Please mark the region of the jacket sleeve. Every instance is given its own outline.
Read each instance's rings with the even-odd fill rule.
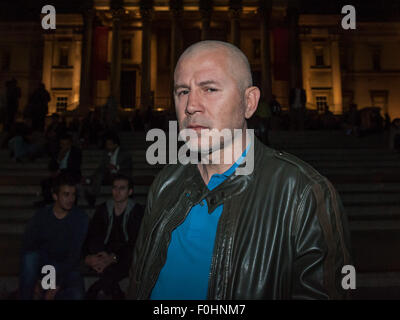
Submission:
[[[293,237],[294,257],[294,262],[292,276],[292,299],[345,299],[347,294],[342,288],[341,283],[343,276],[341,272],[343,266],[351,264],[350,249],[350,239],[348,225],[343,206],[337,192],[329,181],[325,179],[321,182],[308,185],[305,189],[299,203],[294,225],[295,229]]]

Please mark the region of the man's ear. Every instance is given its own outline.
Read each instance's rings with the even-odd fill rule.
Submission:
[[[246,106],[245,113],[245,118],[248,119],[254,114],[257,109],[259,100],[260,98],[260,91],[258,87],[253,86],[248,88],[245,91],[245,108]]]
[[[54,201],[57,201],[58,199],[58,197],[56,193],[52,192],[52,197]]]
[[[133,193],[133,188],[130,188],[129,191],[128,195],[131,196]]]

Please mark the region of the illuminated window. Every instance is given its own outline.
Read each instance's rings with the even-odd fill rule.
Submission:
[[[370,90],[370,94],[372,106],[376,107],[380,107],[383,113],[389,112],[388,111],[388,103],[389,91],[387,90]]]
[[[324,60],[324,52],[322,47],[317,47],[314,49],[315,55],[315,65],[318,66],[323,66],[325,65]]]
[[[325,109],[325,107],[327,104],[327,97],[325,96],[318,96],[316,97],[316,101],[317,109],[318,113],[324,113]]]
[[[59,96],[58,98],[57,96],[56,108],[56,112],[63,112],[67,110],[68,101],[68,97],[66,96]]]
[[[132,59],[132,40],[131,38],[127,38],[122,40],[122,58],[125,59]]]
[[[61,47],[59,53],[59,66],[66,66],[70,65],[68,64],[69,48],[67,47]]]

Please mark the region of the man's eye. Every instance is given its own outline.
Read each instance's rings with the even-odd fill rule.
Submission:
[[[189,90],[184,90],[180,91],[176,94],[178,94],[178,96],[185,95],[189,93]]]
[[[209,92],[215,92],[219,90],[215,88],[214,88],[206,88],[206,91]]]

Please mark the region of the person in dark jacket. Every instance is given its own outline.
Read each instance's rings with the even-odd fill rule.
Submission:
[[[347,296],[342,284],[342,267],[351,265],[349,233],[346,217],[338,194],[330,182],[309,165],[292,155],[272,149],[262,144],[247,127],[247,121],[256,111],[261,91],[253,85],[249,63],[242,51],[231,44],[218,41],[203,41],[188,47],[178,60],[174,75],[174,100],[180,131],[189,130],[192,137],[185,144],[201,162],[187,163],[185,158],[179,159],[179,163],[165,166],[155,179],[148,193],[146,209],[134,252],[130,274],[129,299],[173,300],[288,299],[339,299]],[[235,134],[223,140],[220,134],[224,130]],[[214,141],[210,148],[207,128]]]
[[[85,239],[88,226],[88,216],[80,209],[74,206],[76,195],[76,181],[66,174],[58,176],[53,187],[53,197],[56,203],[41,208],[29,222],[24,234],[20,272],[19,291],[19,299],[39,299],[43,298],[47,300],[58,299],[84,299],[84,283],[79,271],[80,255],[81,249]],[[42,266],[52,266],[55,271],[55,288],[44,288],[41,276],[44,276]]]
[[[6,131],[9,131],[12,127],[15,122],[15,118],[18,111],[19,104],[19,100],[21,97],[21,89],[18,85],[17,80],[13,78],[13,79],[10,80],[6,82],[6,118],[5,127]]]
[[[28,106],[30,110],[28,117],[32,120],[32,126],[33,130],[37,130],[43,132],[45,125],[45,119],[48,112],[48,103],[50,102],[51,98],[49,93],[46,89],[44,84],[40,83],[39,87],[34,91],[29,100],[29,104]]]
[[[84,248],[85,264],[97,272],[99,279],[89,289],[86,295],[86,299],[96,299],[100,291],[112,296],[113,299],[124,299],[125,295],[118,283],[123,279],[127,277],[132,260],[132,254],[144,211],[143,207],[130,198],[133,192],[133,185],[131,179],[123,175],[119,174],[114,176],[112,184],[112,193],[113,199],[107,201],[97,207],[94,215],[90,222],[89,229]]]
[[[92,207],[95,205],[97,196],[100,192],[102,185],[109,185],[116,174],[122,174],[130,177],[132,174],[132,155],[120,146],[120,140],[118,136],[115,132],[110,131],[104,135],[105,146],[105,150],[98,166],[91,177],[84,179],[84,183],[91,185],[85,188],[85,194],[88,204]]]
[[[48,168],[50,173],[50,177],[45,179],[41,181],[41,185],[43,200],[42,202],[37,202],[35,206],[52,203],[53,201],[51,190],[52,185],[54,180],[58,175],[62,173],[66,173],[70,175],[72,179],[74,179],[77,184],[81,181],[81,172],[82,154],[81,149],[73,145],[72,138],[69,134],[64,133],[60,138],[59,143],[58,152],[52,155],[49,163]]]

